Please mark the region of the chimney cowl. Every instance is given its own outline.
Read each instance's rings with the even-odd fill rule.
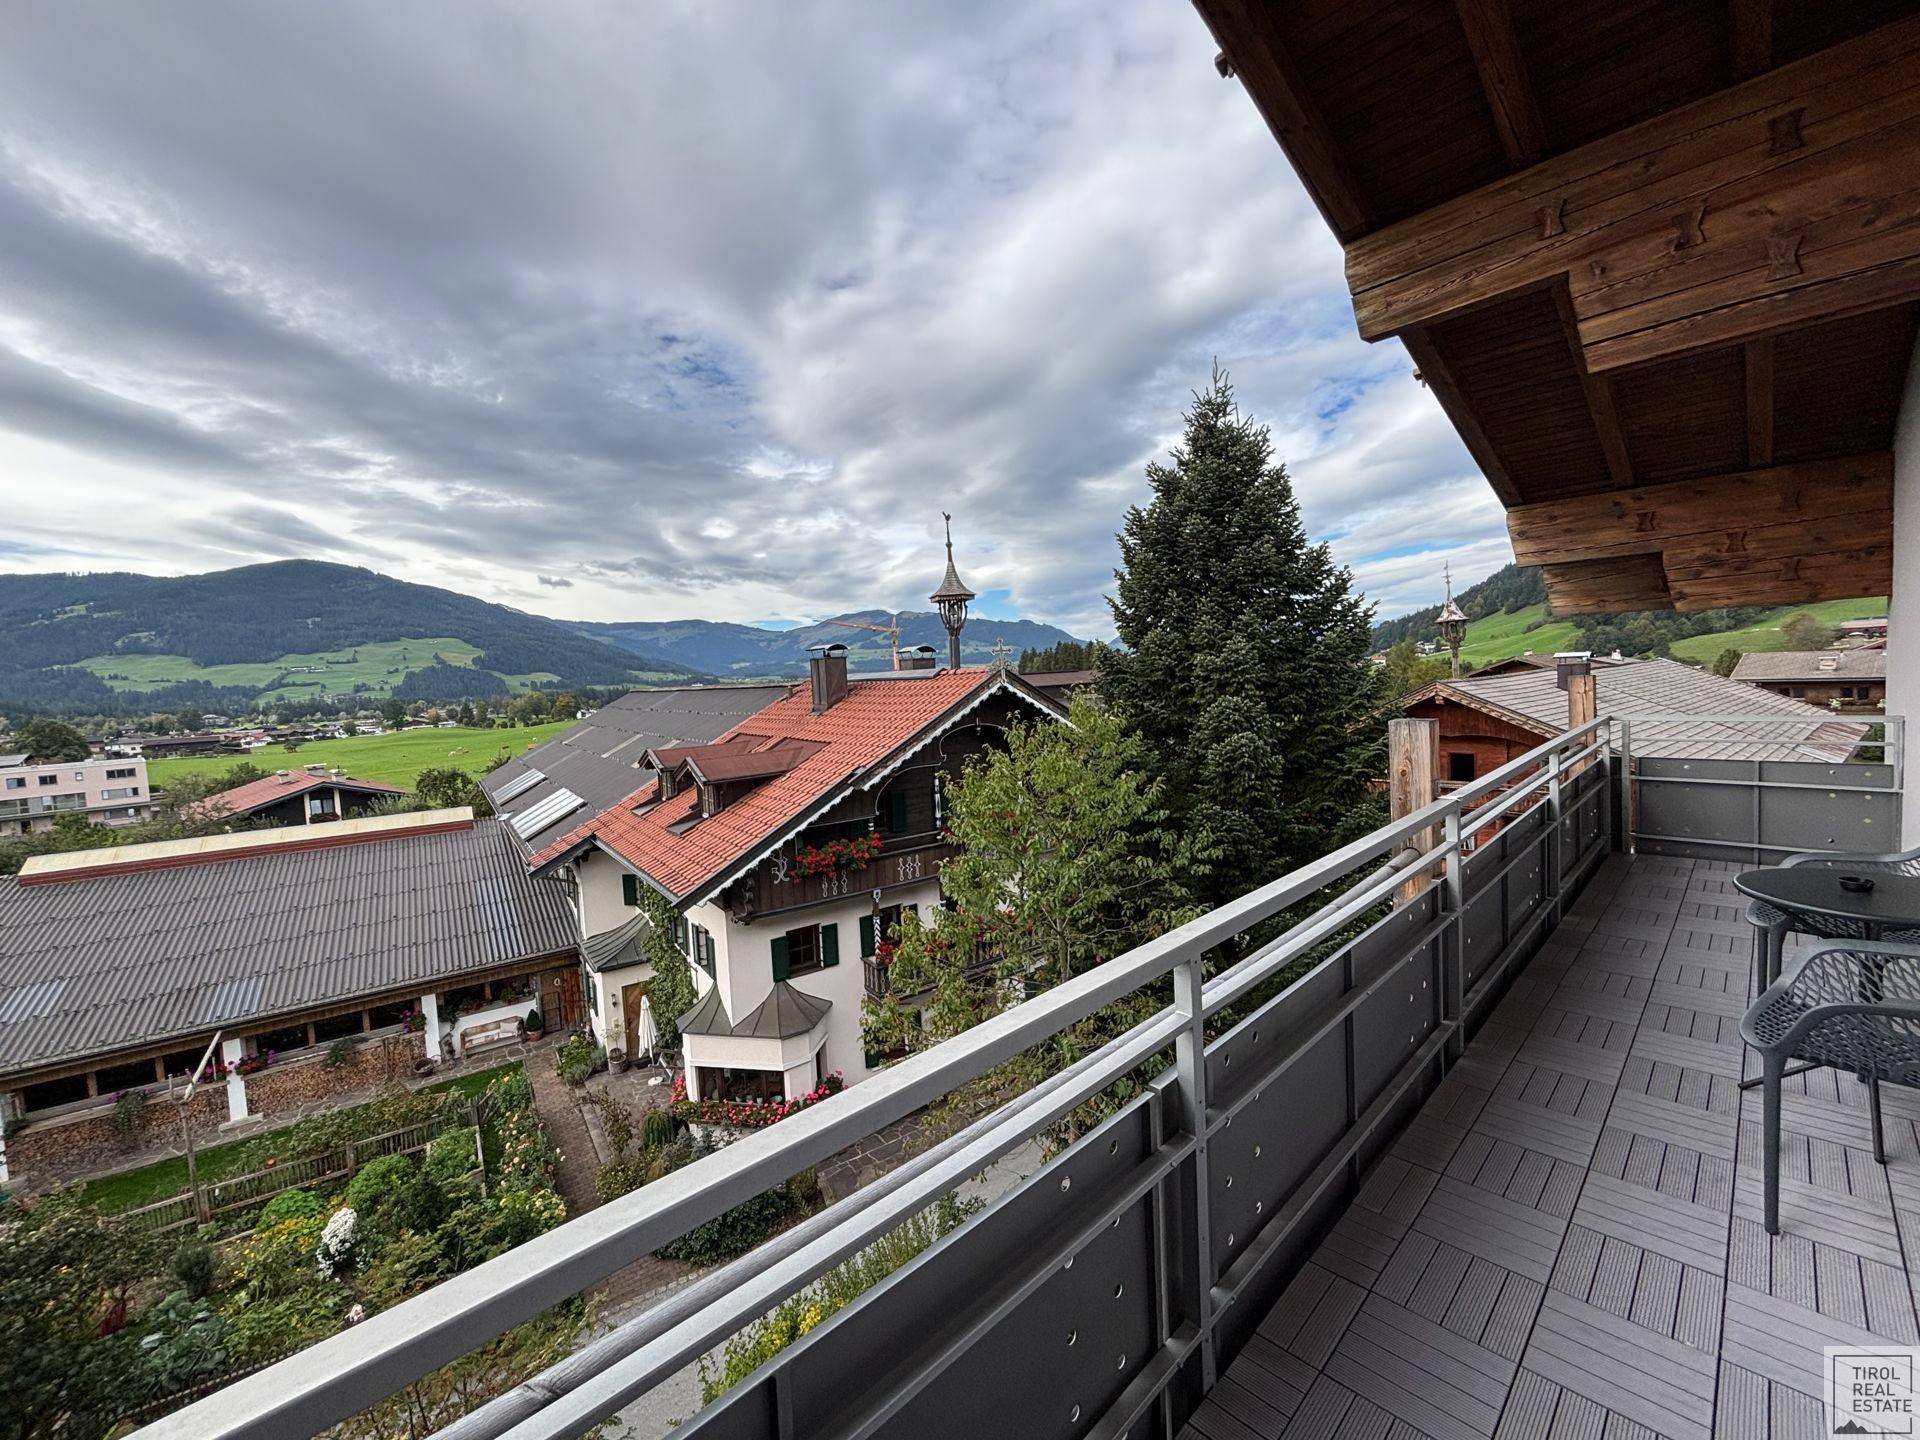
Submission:
[[[1570,651],[1555,653],[1557,687],[1563,691],[1568,689],[1571,677],[1589,675],[1592,669],[1592,653],[1588,651]]]
[[[810,657],[811,705],[813,714],[822,714],[849,694],[847,647],[836,641],[809,646]]]

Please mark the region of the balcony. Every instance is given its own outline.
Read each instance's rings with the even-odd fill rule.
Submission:
[[[791,856],[779,856],[757,867],[742,885],[746,892],[745,913],[754,919],[830,900],[926,882],[936,877],[942,864],[957,852],[935,832],[921,835],[883,836],[884,848],[880,856],[858,869],[840,869],[812,875],[802,874]]]
[[[1758,1224],[1757,1103],[1735,1087],[1749,1065],[1733,1027],[1746,1002],[1750,945],[1731,875],[1781,848],[1888,849],[1904,727],[1864,761],[1634,759],[1654,720],[1603,716],[1400,821],[810,1108],[148,1427],[150,1436],[308,1436],[837,1149],[888,1125],[1141,986],[1172,980],[1172,1006],[825,1211],[690,1286],[441,1433],[454,1438],[576,1436],[646,1394],[698,1355],[1158,1055],[1172,1061],[1132,1100],[916,1260],[797,1341],[676,1432],[693,1436],[1082,1436],[1209,1440],[1320,1436],[1788,1435],[1816,1431],[1822,1345],[1920,1340],[1906,1250],[1920,1205],[1920,1098],[1888,1095],[1890,1167],[1871,1163],[1862,1087],[1819,1070],[1791,1083],[1780,1238]],[[1293,926],[1212,976],[1201,965],[1209,950],[1285,911]]]

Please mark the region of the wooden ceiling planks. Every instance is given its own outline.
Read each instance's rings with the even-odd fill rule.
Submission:
[[[1592,418],[1584,385],[1550,291],[1541,290],[1514,297],[1430,328],[1426,335],[1442,356],[1492,448],[1499,453],[1515,481],[1516,498],[1533,500],[1603,491],[1613,486],[1613,475]]]
[[[1784,464],[1889,447],[1908,366],[1914,348],[1920,307],[1910,304],[1864,315],[1831,320],[1780,334],[1771,340],[1774,358],[1774,460]]]
[[[1747,465],[1745,374],[1742,353],[1738,348],[1713,351],[1611,372],[1620,419],[1635,461],[1634,478],[1639,484],[1657,484],[1742,469]]]

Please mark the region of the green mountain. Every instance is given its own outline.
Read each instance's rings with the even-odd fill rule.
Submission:
[[[1680,660],[1709,666],[1726,648],[1747,652],[1788,649],[1793,643],[1781,632],[1786,621],[1804,613],[1829,626],[1851,619],[1886,615],[1887,597],[1868,597],[1780,607],[1745,607],[1684,613],[1668,610],[1557,618],[1550,616],[1538,569],[1510,564],[1455,597],[1470,621],[1460,654],[1467,667],[1480,667],[1529,651],[1540,654],[1579,648],[1607,654],[1617,649],[1630,656],[1667,653]],[[1372,634],[1373,649],[1382,651],[1402,640],[1437,640],[1438,605],[1375,624]]]
[[[839,625],[830,620],[778,632],[742,624],[697,620],[657,622],[574,623],[581,635],[719,676],[736,679],[797,675],[805,671],[808,646],[828,642],[847,644],[855,670],[884,668],[890,660],[887,636],[858,626],[894,624],[887,611],[861,610],[832,618],[853,624]],[[976,617],[969,620],[962,633],[962,659],[971,665],[991,662],[996,643],[1007,645],[1015,659],[1023,649],[1044,648],[1075,638],[1057,627],[1028,620],[999,620]],[[899,612],[900,646],[933,645],[944,661],[948,640],[936,613]]]
[[[125,573],[0,575],[0,702],[18,708],[101,712],[134,703],[153,708],[198,704],[219,708],[270,699],[357,695],[368,699],[482,696],[544,685],[613,685],[694,675],[689,667],[597,641],[551,619],[345,565],[297,559],[178,578]]]

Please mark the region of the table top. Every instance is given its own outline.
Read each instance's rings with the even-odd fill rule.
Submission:
[[[1787,868],[1768,868],[1743,873],[1734,879],[1736,890],[1790,911],[1823,913],[1885,927],[1920,928],[1920,878],[1882,871],[1865,870],[1858,872],[1875,880],[1875,889],[1860,894],[1841,888],[1839,878],[1852,872],[1820,866]]]

